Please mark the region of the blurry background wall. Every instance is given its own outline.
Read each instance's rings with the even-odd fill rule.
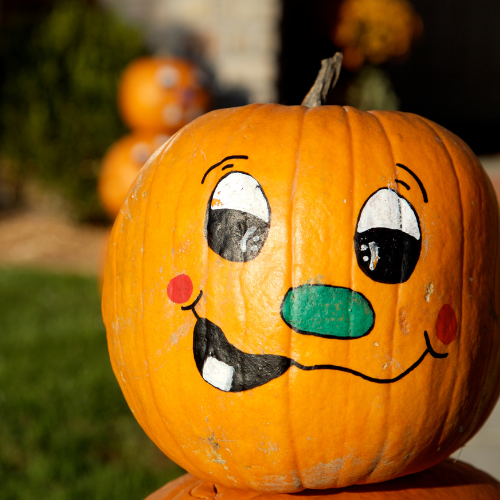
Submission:
[[[242,95],[241,101],[256,102],[275,102],[277,98],[276,84],[278,72],[277,57],[280,47],[279,25],[282,7],[280,0],[125,0],[101,0],[103,4],[110,6],[122,12],[129,20],[137,19],[145,28],[149,42],[160,52],[168,52],[190,57],[209,64],[220,86],[220,94],[227,95],[239,89]]]
[[[412,0],[412,4],[422,19],[424,32],[406,59],[385,63],[380,66],[390,78],[402,111],[412,112],[429,118],[448,128],[467,142],[479,154],[492,153],[500,151],[500,36],[500,2],[496,0]],[[331,34],[336,18],[340,2],[336,0],[282,0],[283,12],[281,31],[280,73],[278,82],[280,102],[298,105],[309,87],[318,67],[318,59],[330,56],[336,49]],[[344,69],[339,88],[355,76]],[[345,104],[343,93],[337,93],[337,103]]]
[[[425,36],[405,65],[390,67],[389,72],[404,109],[430,118],[448,128],[461,137],[479,154],[499,152],[500,148],[500,31],[498,27],[500,20],[500,2],[496,0],[413,0],[414,5],[424,20]]]

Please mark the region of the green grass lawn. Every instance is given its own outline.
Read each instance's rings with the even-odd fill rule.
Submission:
[[[97,281],[93,278],[28,270],[0,268],[0,496],[1,500],[126,499],[139,500],[182,473],[181,469],[167,459],[150,441],[135,421],[124,400],[110,366],[101,314]]]

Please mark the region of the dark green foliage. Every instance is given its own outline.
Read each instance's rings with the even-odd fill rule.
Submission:
[[[59,4],[35,26],[21,25],[2,37],[6,44],[3,49],[4,68],[3,83],[0,95],[0,118],[2,133],[1,145],[4,154],[13,160],[18,176],[34,175],[58,191],[70,201],[78,218],[89,220],[102,217],[96,191],[96,178],[101,157],[109,146],[126,132],[117,111],[116,95],[118,80],[126,64],[144,52],[143,42],[138,31],[124,24],[113,15],[98,8],[73,0]]]
[[[1,320],[0,349],[0,494],[1,500],[126,499],[140,500],[181,473],[181,469],[165,458],[149,440],[135,421],[125,402],[111,369],[107,351],[105,333],[101,318],[97,280],[91,278],[27,271],[0,269],[0,316]]]

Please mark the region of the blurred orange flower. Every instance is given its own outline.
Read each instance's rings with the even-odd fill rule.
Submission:
[[[422,20],[408,0],[345,0],[341,5],[337,23],[332,32],[332,38],[335,45],[342,49],[344,55],[343,66],[350,70],[358,70],[366,61],[375,65],[380,64],[391,58],[401,58],[408,54],[412,43],[422,34],[423,28]]]

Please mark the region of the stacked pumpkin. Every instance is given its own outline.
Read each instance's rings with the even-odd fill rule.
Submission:
[[[117,215],[128,191],[139,171],[154,151],[164,143],[175,132],[194,119],[207,111],[209,103],[209,94],[207,88],[207,78],[204,72],[192,63],[181,59],[161,57],[144,57],[133,62],[124,70],[119,87],[119,108],[122,118],[132,132],[119,140],[110,147],[103,160],[98,188],[101,201],[108,214],[113,218]]]
[[[420,37],[423,31],[423,24],[421,18],[415,11],[409,0],[343,0],[339,8],[338,21],[332,31],[332,39],[335,45],[342,48],[344,57],[343,63],[346,68],[353,71],[359,70],[366,63],[378,65],[390,59],[402,59],[408,55],[412,44]]]
[[[458,137],[431,121],[412,114],[380,111],[362,112],[350,107],[322,106],[341,57],[325,63],[316,84],[301,106],[258,104],[208,113],[183,128],[143,168],[118,216],[110,240],[102,303],[112,367],[134,416],[158,447],[190,473],[153,494],[150,499],[231,498],[263,497],[275,500],[300,497],[365,498],[500,498],[500,483],[464,464],[443,461],[475,434],[492,410],[499,395],[500,355],[500,265],[499,210],[493,189],[476,157]]]

